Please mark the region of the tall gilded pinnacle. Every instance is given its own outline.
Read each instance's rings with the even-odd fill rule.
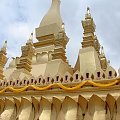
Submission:
[[[82,22],[83,29],[84,31],[83,35],[82,48],[79,53],[78,59],[76,64],[75,66],[75,70],[79,70],[81,74],[83,74],[87,72],[87,71],[94,74],[96,70],[101,69],[100,56],[99,58],[100,52],[100,45],[96,35],[95,34],[95,29],[96,27],[93,19],[90,12],[90,8],[87,8],[86,15],[85,13],[85,18]]]
[[[87,11],[85,16],[85,20],[82,21],[82,25],[84,30],[84,33],[82,45],[83,48],[93,46],[91,47],[95,47],[95,37],[96,39],[94,32],[95,34],[95,29],[96,27],[92,17],[91,18],[90,8],[87,8]]]
[[[50,8],[47,13],[43,18],[40,24],[40,25],[36,30],[36,36],[39,41],[40,37],[52,34],[57,34],[62,31],[63,27],[62,29],[63,23],[60,13],[60,0],[52,0],[52,3]]]
[[[30,36],[30,37],[25,46],[22,46],[21,51],[22,49],[22,56],[20,58],[20,62],[21,63],[17,64],[17,69],[24,69],[28,71],[29,72],[31,72],[32,66],[31,68],[32,61],[32,57],[34,53],[33,42],[33,32]]]
[[[0,80],[3,80],[4,78],[3,71],[4,67],[7,62],[8,58],[7,60],[6,53],[7,55],[6,51],[7,47],[7,42],[6,40],[3,46],[0,51]]]

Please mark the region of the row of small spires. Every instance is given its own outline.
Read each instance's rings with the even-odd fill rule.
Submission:
[[[7,41],[5,41],[3,47],[2,46],[1,51],[4,51],[6,54],[7,46]],[[33,33],[31,33],[30,37],[27,41],[27,43],[29,43],[33,44]],[[106,55],[104,53],[104,49],[102,45],[101,48],[101,54],[104,55]],[[107,62],[110,63],[110,61]]]
[[[85,18],[87,19],[91,19],[91,16],[90,9],[91,8],[87,7],[87,12]],[[27,39],[27,43],[32,43],[33,45],[33,34],[32,32],[28,40]],[[2,50],[6,52],[7,46],[7,41],[5,41],[4,46],[3,44]],[[101,55],[105,56],[104,51],[104,49],[102,45],[101,47]],[[65,24],[63,22],[62,27],[61,25],[63,32],[65,29]]]

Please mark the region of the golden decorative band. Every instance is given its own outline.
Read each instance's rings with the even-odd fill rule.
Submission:
[[[89,84],[94,86],[95,87],[109,87],[117,84],[118,83],[120,82],[117,80],[114,81],[106,84],[98,83],[94,82],[90,80],[86,81],[84,81],[73,87],[67,87],[64,85],[60,83],[56,83],[52,84],[49,85],[44,87],[40,87],[33,85],[24,86],[24,87],[18,89],[18,88],[11,87],[9,86],[1,90],[0,89],[0,94],[4,93],[6,91],[10,91],[16,93],[18,93],[26,91],[29,87],[33,89],[38,91],[42,91],[47,90],[55,86],[57,86],[62,89],[66,91],[72,91],[77,90],[84,86],[85,84]]]

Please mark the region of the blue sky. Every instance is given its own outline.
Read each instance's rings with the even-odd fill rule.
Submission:
[[[114,68],[118,69],[120,66],[120,21],[120,1],[118,0],[66,0],[61,0],[61,13],[65,26],[66,32],[70,40],[67,46],[67,55],[69,62],[73,67],[75,63],[78,55],[79,50],[81,47],[83,28],[82,30],[81,22],[84,18],[87,6],[91,7],[91,13],[94,19],[96,26],[96,33],[100,42],[104,47],[105,53],[107,57],[111,62],[111,64]],[[28,39],[31,32],[34,32],[34,29],[39,26],[41,20],[49,8],[51,3],[51,0],[0,0],[0,48],[5,40],[9,41],[8,42],[8,50],[7,50],[9,58],[17,56],[20,56],[21,52],[21,46],[24,45],[27,40]],[[34,37],[34,43],[36,40],[34,35]]]

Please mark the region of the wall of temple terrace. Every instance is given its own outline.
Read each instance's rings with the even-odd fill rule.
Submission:
[[[69,96],[67,96],[61,99],[62,98],[53,97],[51,100],[47,98],[43,97],[24,97],[8,98],[0,99],[0,120],[89,120],[119,120],[120,106],[120,97],[116,98],[109,94],[108,94],[104,99],[96,95],[93,95],[88,99],[82,96],[76,96],[76,99],[73,98]]]

